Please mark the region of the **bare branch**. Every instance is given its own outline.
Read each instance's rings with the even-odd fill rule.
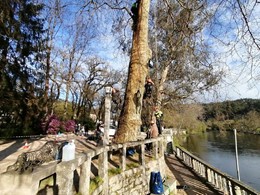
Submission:
[[[180,0],[177,0],[178,3],[182,8],[187,9],[191,9],[193,11],[197,11],[201,9],[204,5],[204,3],[202,3],[196,7],[188,6],[184,5],[185,3]],[[167,1],[169,0],[165,0]]]
[[[250,36],[253,41],[254,45],[259,49],[257,50],[260,50],[260,46],[256,41],[256,39],[251,30],[248,22],[248,18],[247,18],[245,13],[242,8],[242,6],[240,2],[240,0],[237,0],[238,5],[241,13],[246,25],[247,30]]]

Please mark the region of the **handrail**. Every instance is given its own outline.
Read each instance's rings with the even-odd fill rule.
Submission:
[[[189,167],[199,176],[203,179],[215,189],[228,195],[250,195],[259,195],[260,193],[255,190],[249,186],[239,181],[227,174],[220,171],[189,152],[179,147],[176,147],[176,156],[181,160],[182,160],[185,165]]]

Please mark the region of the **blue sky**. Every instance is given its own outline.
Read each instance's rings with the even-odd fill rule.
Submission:
[[[222,10],[218,15],[218,21],[220,25],[215,24],[211,26],[210,30],[205,31],[205,38],[209,44],[211,51],[215,52],[215,54],[218,60],[217,68],[224,70],[225,76],[221,81],[221,83],[217,86],[211,92],[203,94],[204,95],[199,98],[205,101],[216,101],[231,100],[243,98],[260,98],[260,64],[259,66],[260,57],[259,50],[244,47],[245,43],[242,42],[236,43],[235,39],[240,36],[243,31],[237,31],[235,23],[241,25],[241,16],[237,15],[236,19],[232,20],[232,15],[230,12]],[[97,38],[92,45],[93,49],[91,50],[93,55],[96,54],[108,62],[110,66],[116,69],[126,71],[128,70],[129,61],[129,57],[125,55],[119,50],[115,50],[118,46],[117,41],[111,34],[111,24],[107,24],[104,26],[102,21],[103,35]],[[260,13],[260,8],[256,7],[250,17],[250,27],[252,27],[253,32],[258,32],[258,24]],[[253,43],[247,33],[244,38],[249,44]],[[254,60],[250,58],[250,53],[257,57]],[[209,35],[213,35],[219,39],[214,39]],[[210,8],[214,9],[214,5]],[[98,18],[102,20],[105,18]],[[233,52],[229,52],[232,50],[233,48]]]
[[[231,100],[243,98],[249,98],[260,99],[260,52],[254,43],[248,32],[247,25],[248,25],[253,35],[256,39],[260,40],[259,32],[260,24],[260,5],[256,4],[254,7],[254,1],[248,1],[242,6],[244,13],[248,19],[248,23],[246,24],[239,9],[225,9],[220,6],[216,14],[216,17],[204,32],[204,37],[208,44],[209,42],[210,49],[214,54],[215,59],[217,59],[218,67],[224,71],[225,76],[221,81],[220,85],[215,87],[215,91],[206,94],[202,99],[216,101]],[[218,2],[213,2],[213,3],[210,9],[214,9],[218,6]],[[223,6],[229,4],[228,1],[224,1]],[[237,5],[235,1],[232,6]]]

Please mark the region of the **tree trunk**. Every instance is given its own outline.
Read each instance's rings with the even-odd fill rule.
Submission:
[[[49,97],[48,93],[49,95],[50,81],[50,69],[51,59],[50,54],[51,56],[51,49],[52,44],[50,44],[51,46],[48,46],[47,49],[46,66],[46,73],[45,71],[46,76],[45,81],[44,102],[44,107],[45,115],[49,114],[48,111],[49,113],[48,102]]]
[[[137,24],[135,24],[133,35],[133,41],[130,61],[128,73],[128,78],[124,100],[123,106],[119,120],[118,130],[115,137],[114,142],[117,143],[124,143],[130,141],[136,141],[138,132],[139,132],[141,124],[141,114],[142,102],[146,77],[148,73],[148,62],[151,57],[151,51],[148,45],[148,20],[149,14],[150,0],[142,0],[139,5],[138,14]]]
[[[163,105],[161,104],[162,102],[164,90],[164,85],[163,85],[166,81],[170,66],[171,65],[168,65],[164,67],[161,73],[161,79],[159,81],[157,88],[157,92],[156,96],[157,106],[159,109],[160,110]]]

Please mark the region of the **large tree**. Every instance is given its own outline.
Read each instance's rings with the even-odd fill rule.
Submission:
[[[33,127],[38,119],[42,112],[42,107],[41,109],[43,91],[44,75],[43,74],[45,67],[41,62],[42,58],[44,55],[44,37],[43,20],[40,16],[43,6],[30,0],[4,0],[0,2],[0,97],[1,101],[0,106],[0,115],[5,117],[2,129],[12,126],[14,130],[16,126],[19,127],[19,134]]]
[[[154,26],[151,31],[151,39],[153,53],[154,68],[150,76],[154,79],[156,89],[156,93],[154,96],[155,102],[160,105],[165,105],[179,100],[183,100],[192,97],[197,92],[203,92],[210,89],[218,83],[222,75],[222,71],[218,70],[217,64],[211,61],[207,47],[207,43],[205,43],[201,37],[202,33],[210,18],[210,14],[207,12],[205,4],[197,0],[177,2],[173,1],[161,1],[156,5],[154,7],[154,12],[153,16]]]
[[[120,142],[133,141],[137,138],[137,134],[143,121],[149,123],[152,114],[154,106],[159,106],[171,103],[175,100],[184,99],[198,91],[202,92],[217,84],[220,76],[220,72],[216,73],[212,66],[207,59],[207,51],[203,41],[198,40],[198,34],[200,33],[207,22],[209,16],[201,14],[204,5],[195,0],[187,2],[161,1],[156,4],[152,4],[153,10],[149,13],[149,1],[140,1],[137,24],[133,32],[133,36],[126,92],[125,101],[119,122],[119,128],[114,142]],[[143,102],[144,86],[146,77],[152,77],[155,84],[156,91],[148,101]],[[154,68],[149,71],[148,66],[148,62],[151,58],[154,62]],[[141,121],[142,103],[146,104],[143,108],[142,119],[148,119]],[[149,51],[148,42],[152,45],[153,52]],[[153,17],[148,26],[148,20],[149,14]],[[149,27],[151,30],[149,40],[147,36]]]
[[[146,77],[148,74],[148,63],[152,56],[151,50],[148,45],[148,20],[149,16],[150,0],[140,0],[138,7],[138,16],[136,21],[133,25],[133,37],[131,54],[128,73],[128,77],[124,102],[119,121],[118,128],[114,141],[117,143],[122,143],[130,141],[136,141],[138,133],[140,129],[141,123],[142,97],[143,99],[144,88]]]

